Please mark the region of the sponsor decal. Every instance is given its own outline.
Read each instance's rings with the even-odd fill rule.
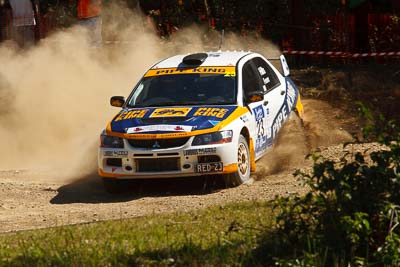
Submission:
[[[162,117],[183,117],[187,115],[190,112],[191,108],[156,108],[149,117],[151,118]]]
[[[224,118],[224,117],[228,111],[228,109],[222,108],[214,108],[206,107],[202,107],[197,109],[193,116],[206,116],[220,118]]]
[[[266,73],[265,69],[261,66],[259,67],[258,68],[259,74],[262,76],[266,74]]]
[[[117,169],[118,168],[114,167],[112,169],[112,173],[114,173]]]
[[[126,128],[126,133],[134,133],[143,131],[144,129],[139,127],[135,127],[133,128]]]
[[[273,137],[274,139],[282,126],[283,122],[286,121],[287,118],[291,110],[292,110],[296,100],[297,100],[297,96],[296,91],[293,85],[288,81],[287,82],[286,99],[284,105],[276,117],[272,128]]]
[[[289,82],[287,82],[287,97],[286,102],[289,109],[289,110],[293,110],[292,109],[296,100],[296,93],[295,89],[291,83]]]
[[[119,121],[128,119],[139,118],[143,118],[147,112],[149,110],[145,109],[141,109],[137,110],[133,110],[127,111],[120,113],[114,121]]]
[[[191,132],[193,128],[193,126],[181,125],[170,125],[160,124],[158,125],[152,125],[137,127],[128,128],[126,132],[127,134],[146,132],[156,132],[160,131],[175,132]]]
[[[253,109],[254,115],[256,122],[257,136],[256,140],[255,149],[256,156],[266,149],[267,145],[267,138],[265,128],[265,114],[264,110],[263,105],[259,105]]]
[[[287,107],[285,106],[283,106],[283,107],[279,113],[278,114],[276,118],[272,128],[273,136],[275,137],[282,126],[283,122],[287,119],[288,115]]]
[[[212,148],[207,148],[195,149],[185,150],[183,151],[184,155],[184,156],[197,155],[201,155],[215,153],[217,149],[214,147],[210,147]]]
[[[110,151],[104,151],[104,156],[106,157],[121,156],[128,156],[128,151],[112,151],[108,150]]]
[[[253,109],[255,116],[255,120],[258,121],[262,120],[265,117],[264,112],[262,105],[260,105],[258,106]]]
[[[107,157],[113,156],[113,151],[104,151],[104,156]]]
[[[145,77],[159,76],[164,75],[186,74],[222,74],[226,75],[229,74],[229,76],[236,76],[235,67],[229,66],[219,66],[215,67],[208,67],[186,68],[168,68],[152,69],[148,71],[145,75]]]
[[[260,66],[259,68],[258,66],[258,71],[263,81],[263,87],[264,91],[268,91],[267,90],[266,84],[267,85],[271,82],[269,77],[268,76],[264,77],[266,74],[267,76],[267,72],[264,67]]]

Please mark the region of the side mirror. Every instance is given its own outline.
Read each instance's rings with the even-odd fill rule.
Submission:
[[[118,107],[122,107],[124,105],[125,101],[124,97],[122,96],[112,96],[110,100],[110,102],[111,106]]]
[[[285,57],[283,56],[285,55],[281,55],[280,58],[281,63],[283,72],[283,75],[286,77],[290,75],[290,70]]]
[[[251,91],[253,92],[249,92],[246,96],[246,99],[248,104],[251,103],[262,101],[264,100],[264,92],[262,91]]]

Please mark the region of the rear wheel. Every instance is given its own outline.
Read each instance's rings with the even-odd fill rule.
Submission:
[[[238,186],[239,185],[243,183],[248,181],[250,178],[250,154],[249,147],[247,141],[243,135],[240,135],[238,144],[237,157],[238,170],[234,173],[223,175],[224,180],[226,185],[230,187]]]

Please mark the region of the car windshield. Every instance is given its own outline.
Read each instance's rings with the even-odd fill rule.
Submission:
[[[150,77],[146,77],[142,79],[127,102],[127,107],[162,106],[189,105],[215,105],[236,104],[236,84],[235,77],[228,76],[224,74],[174,74],[172,75],[166,75]]]

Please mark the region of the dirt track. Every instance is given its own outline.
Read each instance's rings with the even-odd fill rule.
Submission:
[[[331,157],[338,157],[342,151],[341,143],[351,138],[349,133],[357,127],[353,118],[321,101],[315,100],[305,100],[305,130],[298,125],[295,120],[290,121],[284,128],[277,145],[272,152],[258,162],[257,173],[253,174],[254,182],[234,188],[226,189],[217,181],[210,179],[193,179],[135,182],[125,194],[118,196],[111,196],[104,191],[100,179],[94,174],[67,181],[63,180],[59,174],[26,170],[18,170],[0,171],[0,232],[6,232],[63,225],[133,217],[170,212],[198,209],[213,205],[221,205],[232,202],[271,199],[277,194],[281,195],[305,191],[292,175],[293,171],[298,168],[305,168],[311,164],[303,158],[311,147],[322,147],[327,155]]]

